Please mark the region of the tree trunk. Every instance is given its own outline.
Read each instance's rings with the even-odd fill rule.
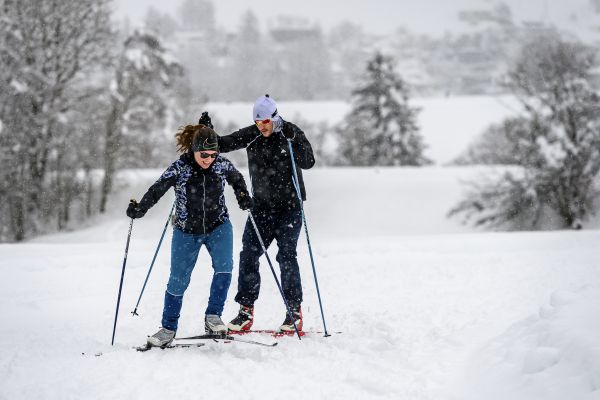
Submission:
[[[101,190],[101,197],[99,210],[101,214],[106,211],[106,207],[109,195],[112,189],[114,176],[116,168],[116,158],[119,144],[118,123],[121,114],[120,111],[120,103],[114,99],[114,101],[111,112],[108,118],[106,126],[105,139],[104,164],[104,175]]]
[[[92,213],[93,186],[92,177],[91,178],[90,167],[86,162],[85,169],[85,175],[84,184],[86,188],[85,199],[85,215],[87,218],[91,217]]]
[[[102,187],[101,190],[101,194],[100,207],[99,209],[100,213],[104,213],[106,211],[106,207],[109,195],[112,189],[113,181],[113,177],[115,170],[115,160],[113,155],[107,155],[105,158],[104,174]]]
[[[10,201],[11,201],[10,209],[12,230],[13,232],[13,237],[15,241],[22,241],[25,237],[25,212],[23,204],[23,199],[19,196],[12,196]]]

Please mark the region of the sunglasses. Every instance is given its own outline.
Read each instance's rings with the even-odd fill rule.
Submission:
[[[255,120],[255,124],[257,125],[261,125],[261,124],[265,125],[270,123],[271,121],[271,119],[266,119],[262,120]]]
[[[218,153],[210,153],[200,152],[200,158],[205,159],[209,158],[213,158],[213,159],[217,157]]]

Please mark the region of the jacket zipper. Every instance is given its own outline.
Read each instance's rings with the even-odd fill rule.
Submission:
[[[205,183],[206,177],[207,176],[203,175],[203,224],[204,234],[206,234],[205,217],[206,217],[205,204],[206,194],[206,190]]]

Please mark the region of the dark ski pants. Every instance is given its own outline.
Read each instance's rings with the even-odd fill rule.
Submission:
[[[300,306],[302,299],[302,288],[296,249],[302,223],[301,211],[254,211],[253,215],[266,249],[275,240],[277,241],[278,251],[276,258],[280,268],[282,289],[290,307]],[[263,251],[250,219],[247,219],[242,240],[242,250],[240,254],[238,285],[238,292],[234,301],[246,306],[253,305],[259,295],[261,279],[259,271],[259,259]]]
[[[174,228],[171,250],[171,266],[170,275],[165,296],[162,323],[164,328],[176,331],[184,294],[190,282],[192,272],[195,266],[201,246],[205,245],[211,257],[214,272],[210,289],[210,294],[207,308],[205,314],[212,314],[221,315],[223,310],[231,280],[231,275],[233,264],[233,241],[232,226],[230,221],[226,221],[208,234],[190,234]]]

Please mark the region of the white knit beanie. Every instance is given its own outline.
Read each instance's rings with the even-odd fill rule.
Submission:
[[[274,100],[273,101],[267,93],[266,95],[259,97],[255,102],[253,109],[253,118],[255,121],[258,120],[272,119],[278,114],[277,105]]]
[[[260,120],[271,119],[273,123],[273,132],[280,132],[283,125],[283,121],[281,117],[278,113],[277,106],[276,102],[270,98],[269,94],[259,97],[255,102],[253,109],[253,117],[255,121]]]

